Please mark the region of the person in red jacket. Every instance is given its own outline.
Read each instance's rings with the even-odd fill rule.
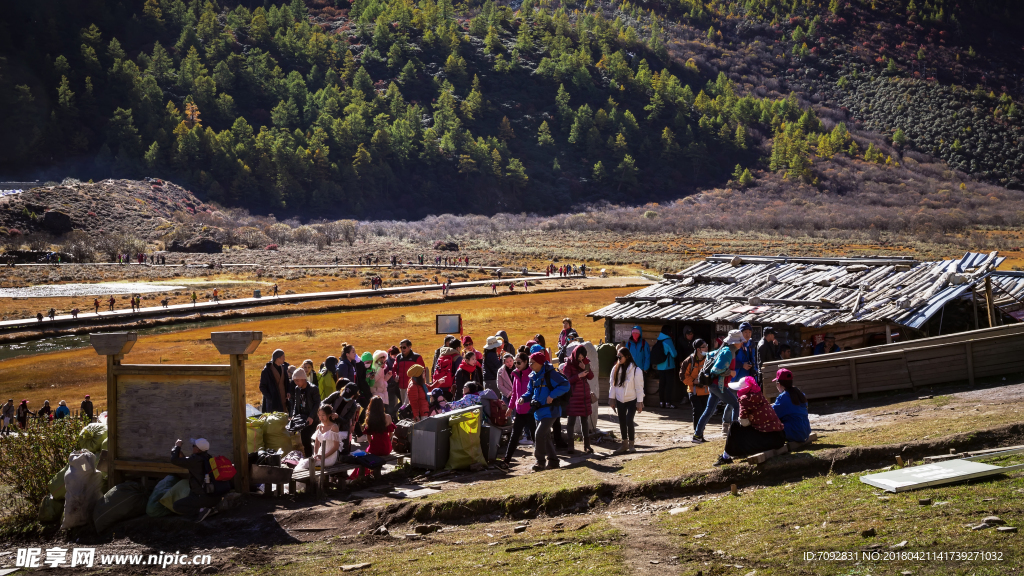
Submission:
[[[410,367],[407,372],[408,385],[407,392],[409,404],[412,410],[414,420],[418,421],[430,415],[429,396],[430,391],[426,383],[424,376],[425,371],[423,365],[415,364]]]
[[[417,353],[413,352],[411,340],[404,339],[399,343],[400,353],[396,358],[395,363],[395,370],[398,376],[400,389],[407,389],[409,382],[408,371],[414,365],[418,365],[425,368],[425,363],[422,357]]]
[[[592,394],[589,382],[596,376],[591,370],[586,348],[578,344],[572,351],[568,360],[563,367],[563,373],[570,382],[570,397],[566,430],[567,434],[568,454],[574,454],[574,431],[576,420],[581,420],[581,430],[583,438],[585,453],[593,453],[589,438],[589,426],[587,418],[592,414]]]

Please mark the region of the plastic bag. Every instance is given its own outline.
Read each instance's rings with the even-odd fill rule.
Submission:
[[[51,496],[46,496],[42,502],[38,514],[38,520],[42,523],[48,523],[59,522],[63,513],[65,501],[62,499],[56,499]]]
[[[79,434],[78,448],[88,450],[94,454],[98,454],[103,448],[103,444],[107,437],[108,431],[105,423],[93,423],[85,426]]]
[[[470,411],[450,417],[449,422],[451,433],[449,456],[445,469],[449,470],[469,468],[475,462],[486,466],[487,463],[482,451],[480,437],[480,424],[481,416],[479,411]]]
[[[180,480],[176,475],[168,475],[158,483],[149,497],[146,508],[146,514],[151,517],[158,517],[170,515],[171,511],[160,502],[161,498]]]
[[[63,520],[61,526],[61,530],[87,525],[91,521],[93,509],[96,503],[102,496],[102,473],[96,469],[96,456],[88,450],[80,450],[72,453],[69,458],[68,469],[65,475],[66,500]]]
[[[263,446],[271,450],[276,450],[280,449],[285,453],[292,451],[292,441],[286,429],[287,424],[289,419],[287,414],[280,412],[262,414],[259,418],[264,424],[263,431]]]
[[[246,423],[248,452],[256,452],[264,447],[264,422],[256,418],[249,418]]]
[[[67,465],[59,471],[51,480],[49,484],[50,495],[55,499],[62,500],[66,497],[66,491],[64,481],[64,477],[68,470],[68,466]]]
[[[164,505],[170,512],[178,513],[173,507],[173,503],[188,496],[191,492],[188,479],[181,479],[162,497],[160,499],[160,503]]]
[[[147,500],[145,489],[138,482],[125,482],[112,488],[97,502],[93,512],[93,522],[97,532],[103,532],[118,522],[146,514]]]

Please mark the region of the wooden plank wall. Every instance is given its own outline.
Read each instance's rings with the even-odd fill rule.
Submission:
[[[882,346],[846,353],[768,363],[761,369],[765,382],[770,382],[778,368],[784,367],[793,371],[795,384],[810,398],[849,396],[856,398],[862,393],[878,392],[965,381],[973,385],[974,379],[1024,373],[1024,327],[1019,325],[1016,330],[995,331],[988,329],[905,343]],[[770,397],[775,395],[775,386],[766,386],[765,391]]]

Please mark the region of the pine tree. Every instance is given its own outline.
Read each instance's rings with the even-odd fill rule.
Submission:
[[[636,175],[637,171],[634,159],[627,153],[616,169],[619,175],[619,183],[618,190],[621,190],[623,185],[633,186],[636,182]]]
[[[476,162],[472,158],[472,157],[466,154],[462,154],[459,158],[459,167],[458,169],[459,173],[467,175],[478,172]]]
[[[485,53],[491,54],[492,53],[501,53],[502,45],[496,29],[493,25],[488,28],[488,33],[484,40],[485,49]]]
[[[825,159],[831,159],[835,154],[837,150],[834,146],[830,135],[826,134],[821,134],[817,141],[817,148],[816,153],[818,157]]]
[[[352,166],[358,178],[362,179],[365,176],[369,176],[372,162],[371,154],[364,143],[359,143],[356,153],[353,156]]]
[[[739,179],[739,184],[744,187],[749,187],[755,180],[751,173],[749,169],[744,169]]]
[[[416,80],[416,66],[412,60],[408,60],[403,67],[398,79],[403,85],[408,85]]]
[[[735,132],[734,141],[737,148],[744,151],[747,147],[747,139],[746,128],[742,124],[738,124]]]
[[[901,128],[897,128],[892,138],[893,143],[897,146],[902,146],[906,144],[907,138],[905,134]]]
[[[607,174],[602,162],[598,161],[594,166],[592,171],[592,175],[593,179],[597,182],[603,182],[605,179]]]
[[[556,95],[556,103],[558,114],[562,124],[563,131],[568,130],[573,119],[574,119],[572,110],[569,105],[570,101],[570,95],[565,89],[564,84],[560,84],[559,88]]]
[[[674,133],[666,126],[663,130],[661,135],[662,151],[662,158],[669,161],[679,158],[681,153],[681,149],[676,140]]]
[[[502,159],[499,150],[495,148],[491,150],[492,167],[492,171],[497,178],[501,178],[502,174]]]
[[[507,141],[515,138],[514,130],[507,116],[504,116],[500,124],[499,131],[499,139],[503,141]]]
[[[471,91],[464,100],[461,105],[463,116],[467,121],[473,121],[481,113],[483,106],[483,100],[478,77],[474,74],[474,78]]]
[[[613,147],[613,151],[617,154],[615,155],[624,156],[628,155],[629,150],[628,143],[626,139],[624,134],[620,131],[617,135],[614,140]]]
[[[143,9],[143,17],[147,25],[151,27],[154,31],[159,32],[163,29],[164,23],[162,12],[160,8],[158,0],[146,0]]]
[[[553,146],[555,142],[550,132],[549,126],[546,121],[543,121],[539,128],[538,133],[538,144],[541,146]]]
[[[515,158],[511,158],[505,172],[505,176],[512,188],[513,192],[517,191],[527,185],[529,178],[521,161]]]
[[[370,76],[364,67],[360,66],[356,72],[352,82],[352,85],[354,89],[364,94],[364,96],[368,99],[372,98],[374,94],[373,82]]]
[[[742,175],[743,169],[741,165],[737,164],[734,169],[731,175],[733,180],[738,181],[741,175]]]

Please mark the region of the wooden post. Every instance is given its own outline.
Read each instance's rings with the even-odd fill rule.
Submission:
[[[98,355],[106,355],[107,375],[107,425],[108,437],[107,441],[108,449],[108,485],[113,486],[122,482],[123,476],[113,463],[118,460],[117,389],[118,378],[115,372],[115,367],[119,366],[123,357],[132,349],[137,340],[137,333],[130,332],[120,333],[90,334],[90,341]]]
[[[988,319],[990,328],[995,326],[995,318],[990,277],[985,277],[985,289],[986,303],[988,314]]]
[[[245,412],[245,361],[250,353],[254,352],[262,342],[262,332],[245,331],[247,332],[211,332],[211,341],[221,354],[229,355],[231,374],[230,378],[232,405],[232,427],[234,464],[237,472],[235,478],[235,488],[241,493],[248,493],[250,484],[250,470],[248,460],[247,435]]]
[[[977,300],[977,289],[976,285],[972,285],[971,290],[971,302],[973,313],[974,327],[975,331],[979,329],[979,318]]]
[[[886,342],[887,344],[891,344],[893,343],[892,336],[892,329],[891,325],[887,324],[886,324],[885,328]]]
[[[859,395],[859,390],[856,371],[856,359],[852,357],[849,361],[849,375],[851,388],[852,398],[853,400],[857,400]]]
[[[967,371],[969,384],[973,389],[975,382],[974,370],[973,363],[973,351],[972,340],[965,341],[965,352]]]

